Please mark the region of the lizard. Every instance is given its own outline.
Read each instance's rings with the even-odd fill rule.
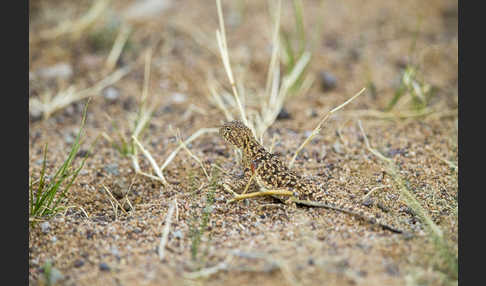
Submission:
[[[294,205],[303,205],[311,207],[318,207],[330,209],[352,215],[361,219],[371,224],[378,225],[384,229],[397,233],[402,233],[402,231],[388,225],[379,222],[373,217],[367,216],[362,212],[356,212],[353,206],[348,203],[344,203],[340,202],[339,205],[326,202],[326,195],[323,189],[306,177],[302,176],[289,168],[278,156],[267,151],[255,138],[251,130],[240,121],[234,120],[224,123],[219,129],[219,135],[234,148],[241,150],[242,154],[242,163],[244,170],[243,177],[232,181],[225,181],[222,185],[225,190],[233,194],[235,197],[228,202],[233,202],[248,198],[263,196],[273,196],[287,204]],[[249,184],[253,184],[252,179],[255,179],[257,185],[261,191],[239,194],[235,193],[232,189],[248,189]]]

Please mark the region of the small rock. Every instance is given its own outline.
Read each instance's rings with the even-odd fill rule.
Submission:
[[[117,247],[116,246],[112,246],[110,249],[111,254],[114,256],[119,257],[119,252]]]
[[[118,164],[114,163],[116,164],[110,164],[105,166],[104,169],[107,173],[117,176],[120,174],[118,168]]]
[[[75,139],[71,134],[68,134],[64,136],[64,139],[67,144],[71,144],[73,143]]]
[[[83,266],[85,264],[83,260],[79,259],[78,259],[74,262],[73,266],[74,264],[74,267],[78,268]]]
[[[285,109],[287,108],[282,108],[277,116],[276,120],[283,120],[290,119],[292,118],[290,113]]]
[[[391,276],[399,276],[399,270],[397,265],[392,263],[390,263],[386,265],[385,268],[386,273],[390,275]]]
[[[49,67],[43,68],[38,71],[39,76],[44,79],[49,79],[56,78],[67,79],[72,76],[73,72],[71,65],[66,63],[60,63]]]
[[[128,97],[125,101],[124,99],[122,106],[124,110],[129,111],[133,110],[136,104],[135,101],[132,97]]]
[[[377,207],[379,208],[384,212],[389,212],[389,210],[385,205],[380,202],[378,204],[377,202]]]
[[[113,102],[117,100],[119,98],[120,94],[119,90],[117,88],[110,86],[106,88],[105,88],[102,93],[104,98],[109,101]]]
[[[335,89],[337,86],[337,80],[335,76],[330,73],[326,71],[320,71],[319,74],[320,81],[321,83],[321,87],[322,91],[329,91]]]
[[[315,263],[314,259],[313,258],[309,258],[308,261],[308,265],[314,265]]]
[[[83,158],[90,155],[89,151],[87,150],[80,150],[76,155],[76,157],[81,157]]]
[[[112,269],[105,263],[103,262],[99,264],[99,269],[102,271],[109,271]]]
[[[132,210],[132,206],[129,202],[128,198],[124,198],[121,203],[122,206],[125,211],[128,211]]]
[[[344,153],[342,149],[342,144],[341,146],[340,142],[336,141],[333,145],[333,147],[332,147],[335,152],[339,154],[343,154]]]
[[[173,236],[176,238],[177,238],[181,239],[183,236],[182,232],[179,230],[177,230],[173,232]]]
[[[173,93],[171,97],[172,102],[177,103],[182,103],[186,101],[187,97],[187,95],[180,93],[176,93],[178,92],[174,93]]]
[[[41,225],[41,231],[46,234],[48,233],[50,229],[50,225],[49,222],[43,222]]]
[[[373,206],[374,200],[371,198],[367,198],[362,202],[362,206],[363,205],[367,207],[369,207]]]

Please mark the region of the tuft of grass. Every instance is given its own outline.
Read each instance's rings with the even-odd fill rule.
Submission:
[[[214,194],[218,187],[217,186],[219,178],[219,173],[217,169],[213,169],[211,176],[211,180],[209,184],[209,190],[206,194],[206,203],[203,207],[202,214],[198,214],[193,217],[189,233],[191,240],[191,259],[199,266],[196,268],[200,269],[204,265],[205,257],[207,256],[209,244],[207,246],[204,252],[200,256],[200,249],[202,238],[207,231],[211,213],[212,213],[214,201]]]
[[[282,57],[285,68],[290,71],[294,69],[297,62],[303,55],[306,50],[307,46],[306,36],[304,26],[304,17],[302,0],[293,0],[293,7],[295,20],[294,21],[294,31],[286,32],[288,31],[281,30],[280,34],[281,36],[284,55]],[[304,80],[305,73],[303,71],[298,77],[295,82],[290,89],[290,93],[294,94],[298,91],[302,84]]]
[[[402,74],[400,83],[398,87],[395,92],[394,97],[390,101],[384,111],[390,111],[396,106],[400,99],[405,98],[411,102],[411,107],[412,111],[419,112],[423,111],[427,106],[431,97],[432,97],[435,91],[430,85],[418,79],[417,74],[417,68],[411,65],[408,65]],[[408,98],[405,96],[408,95]]]
[[[64,278],[62,274],[58,269],[53,267],[51,262],[48,259],[43,265],[41,269],[43,274],[42,277],[42,282],[49,286],[52,285],[56,285],[58,281]]]
[[[304,49],[298,48],[296,52],[292,52],[293,57],[292,64],[281,75],[280,68],[280,61],[288,62],[282,52],[282,44],[280,38],[280,29],[281,1],[277,2],[275,10],[275,20],[272,38],[272,45],[273,49],[268,69],[266,86],[260,92],[254,93],[246,93],[244,88],[236,81],[232,71],[226,39],[223,15],[220,1],[216,0],[220,28],[216,32],[217,41],[221,57],[232,91],[232,96],[226,92],[217,90],[217,84],[215,80],[208,78],[208,85],[210,92],[210,99],[224,113],[227,120],[231,120],[234,118],[240,118],[244,124],[250,128],[257,139],[262,143],[265,131],[274,123],[286,100],[292,95],[301,94],[307,91],[312,84],[313,80],[311,77],[305,77],[301,84],[296,84],[303,76],[312,54]],[[295,3],[296,17],[297,17],[296,24],[299,36],[303,34],[302,13],[301,5]],[[305,37],[300,36],[303,40],[300,41],[305,41]],[[254,105],[254,109],[249,107]],[[300,45],[305,47],[305,44]]]
[[[65,207],[60,205],[83,167],[90,152],[84,157],[79,167],[74,169],[73,164],[74,159],[79,150],[81,142],[81,136],[86,119],[88,103],[86,103],[82,119],[81,126],[70,152],[64,162],[55,173],[53,176],[49,176],[50,180],[46,174],[47,156],[47,144],[45,145],[44,152],[43,164],[39,180],[35,185],[31,180],[29,187],[30,196],[29,209],[29,215],[32,227],[34,226],[36,221],[43,218],[48,218],[56,214]],[[62,184],[67,181],[67,184]]]

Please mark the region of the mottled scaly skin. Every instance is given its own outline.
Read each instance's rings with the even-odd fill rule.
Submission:
[[[279,190],[290,191],[294,194],[290,201],[310,206],[323,207],[332,209],[354,215],[366,220],[374,224],[378,224],[384,228],[396,232],[402,232],[393,228],[381,223],[377,223],[375,219],[365,215],[361,212],[355,212],[353,205],[346,202],[337,202],[325,196],[323,189],[308,179],[303,177],[291,170],[275,155],[265,150],[263,146],[257,142],[249,128],[245,126],[242,122],[235,120],[224,124],[219,131],[220,136],[224,138],[232,146],[241,150],[243,155],[242,162],[244,169],[244,176],[230,183],[232,189],[243,190],[253,174],[255,180],[260,187],[267,190]]]
[[[241,150],[243,156],[242,161],[245,173],[243,182],[239,182],[239,187],[246,184],[253,173],[256,173],[254,178],[260,187],[270,190],[286,190],[294,192],[294,196],[301,200],[320,200],[322,191],[318,189],[316,185],[306,178],[303,177],[291,170],[280,160],[278,156],[266,151],[264,147],[256,141],[250,129],[241,122],[236,120],[224,124],[219,131],[220,135],[229,143],[234,147]]]

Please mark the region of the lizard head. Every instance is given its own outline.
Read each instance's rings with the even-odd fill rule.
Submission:
[[[253,137],[251,130],[247,127],[240,121],[235,120],[230,122],[225,123],[221,128],[220,126],[219,133],[221,137],[222,137],[229,143],[235,147],[240,149],[244,148],[245,144],[250,141]]]

